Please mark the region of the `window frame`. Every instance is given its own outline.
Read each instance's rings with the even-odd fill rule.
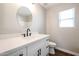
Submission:
[[[75,8],[71,8],[70,9],[66,9],[67,10],[60,11],[58,16],[59,18],[58,17],[59,21],[59,27],[62,28],[68,28],[66,27],[71,28],[75,27]],[[72,9],[73,10],[73,14],[72,17],[67,18],[63,19],[60,19],[60,13],[66,11],[70,10],[71,9]],[[70,26],[67,25],[65,26],[61,26],[61,22],[64,21],[70,20],[71,19],[73,23],[72,22],[72,26],[68,25]]]

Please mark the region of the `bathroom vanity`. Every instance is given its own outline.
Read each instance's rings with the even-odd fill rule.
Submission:
[[[28,36],[28,37],[19,36],[11,38],[4,39],[0,39],[0,56],[44,56],[48,55],[49,51],[48,43],[49,41],[49,35],[41,34],[37,34],[35,35],[30,36],[32,37]]]

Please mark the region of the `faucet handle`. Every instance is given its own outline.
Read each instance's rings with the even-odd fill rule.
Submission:
[[[25,34],[21,34],[25,37],[27,35]]]
[[[29,36],[31,36],[31,33],[29,33]]]

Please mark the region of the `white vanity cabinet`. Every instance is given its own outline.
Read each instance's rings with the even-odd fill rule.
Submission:
[[[27,51],[27,55],[30,56],[46,56],[49,52],[48,42],[49,42],[48,38],[43,38],[45,39],[42,39],[33,43],[29,45],[28,44]]]
[[[43,34],[39,35],[32,37],[34,36],[30,37],[24,37],[26,38],[22,37],[17,37],[3,40],[0,40],[0,56],[45,56],[49,53],[49,49],[48,45],[49,39],[48,41],[49,37],[48,35],[41,35]]]
[[[9,51],[5,53],[3,53],[3,56],[26,56],[27,55],[26,52],[26,48],[22,47],[18,48],[17,48]]]

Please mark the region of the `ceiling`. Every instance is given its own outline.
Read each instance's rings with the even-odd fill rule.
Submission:
[[[45,8],[48,8],[55,5],[60,4],[58,3],[40,3],[41,6]]]

